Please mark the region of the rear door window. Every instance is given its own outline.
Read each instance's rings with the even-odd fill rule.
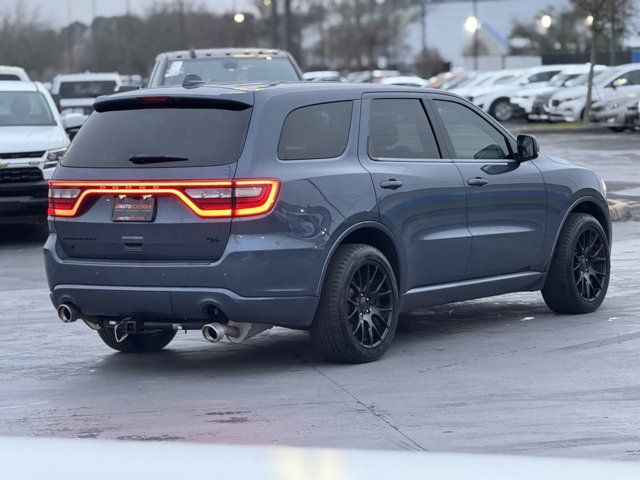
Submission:
[[[352,101],[341,101],[307,106],[296,109],[289,113],[285,120],[278,146],[278,157],[282,160],[299,160],[332,158],[340,156],[344,151],[347,145],[351,122],[352,110]]]
[[[242,152],[251,114],[251,107],[238,110],[219,108],[145,108],[139,109],[94,112],[80,130],[62,162],[67,167],[97,167],[120,168],[214,166],[236,162]]]
[[[371,108],[368,152],[371,159],[440,159],[440,154],[436,140],[422,103],[419,98],[398,99],[394,98],[372,99]]]

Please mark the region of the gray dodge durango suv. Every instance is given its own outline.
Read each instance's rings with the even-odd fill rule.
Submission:
[[[55,172],[49,191],[49,237],[44,250],[52,302],[65,322],[83,319],[112,348],[126,352],[157,351],[168,344],[178,330],[200,329],[207,340],[240,342],[274,325],[307,330],[328,360],[365,363],[380,358],[392,342],[399,313],[426,306],[512,292],[541,290],[547,305],[556,312],[585,314],[600,307],[609,285],[611,229],[604,184],[594,172],[540,153],[535,138],[524,135],[515,138],[485,113],[454,94],[414,88],[364,84],[292,83],[287,84],[174,86],[134,91],[102,97]]]

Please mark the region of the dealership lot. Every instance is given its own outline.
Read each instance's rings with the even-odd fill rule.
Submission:
[[[208,344],[197,331],[179,335],[166,351],[139,357],[113,353],[83,324],[62,325],[49,301],[41,253],[41,241],[30,228],[10,228],[0,239],[0,358],[4,368],[0,373],[0,433],[12,435],[175,440],[248,444],[252,443],[316,446],[503,453],[604,458],[632,460],[640,457],[639,413],[640,379],[636,363],[640,334],[638,289],[640,269],[640,223],[633,221],[615,224],[611,287],[601,310],[585,316],[553,315],[537,293],[524,293],[439,307],[405,316],[389,353],[378,363],[352,366],[326,364],[314,350],[306,333],[275,329],[239,345]],[[543,152],[564,156],[599,171],[607,181],[611,196],[634,204],[640,193],[638,134],[600,132],[539,134]]]

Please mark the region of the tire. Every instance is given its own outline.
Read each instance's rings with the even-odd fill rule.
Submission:
[[[504,122],[510,120],[513,116],[513,108],[512,108],[509,100],[502,98],[494,101],[490,108],[489,112],[494,118],[500,122]]]
[[[326,358],[331,361],[342,363],[364,363],[378,360],[386,351],[392,342],[398,322],[398,291],[397,282],[391,265],[382,253],[374,247],[363,244],[345,244],[338,248],[332,259],[326,276],[320,301],[311,329],[312,340]]]
[[[569,216],[560,234],[545,284],[542,290],[543,297],[548,307],[555,312],[566,314],[580,314],[593,312],[599,308],[605,298],[608,288],[610,273],[610,249],[607,237],[601,225],[593,216],[582,213],[576,213]]]
[[[626,127],[609,127],[610,130],[617,133],[625,131]]]
[[[176,331],[163,331],[151,333],[135,334],[129,334],[122,342],[117,342],[115,337],[113,328],[104,327],[97,330],[99,337],[103,340],[105,344],[115,350],[126,353],[133,353],[154,352],[159,351],[169,344],[175,336]]]

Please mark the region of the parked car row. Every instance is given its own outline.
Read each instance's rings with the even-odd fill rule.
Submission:
[[[578,122],[584,117],[586,106],[590,64],[580,65],[556,65],[542,66],[525,69],[514,69],[457,76],[454,82],[448,87],[445,82],[441,87],[464,97],[500,121],[507,121],[513,118],[523,117],[531,121],[566,122]],[[640,62],[612,67],[595,65],[594,70],[590,121],[610,128],[617,131],[628,129],[638,130],[640,122],[638,115],[638,103],[640,99]]]

